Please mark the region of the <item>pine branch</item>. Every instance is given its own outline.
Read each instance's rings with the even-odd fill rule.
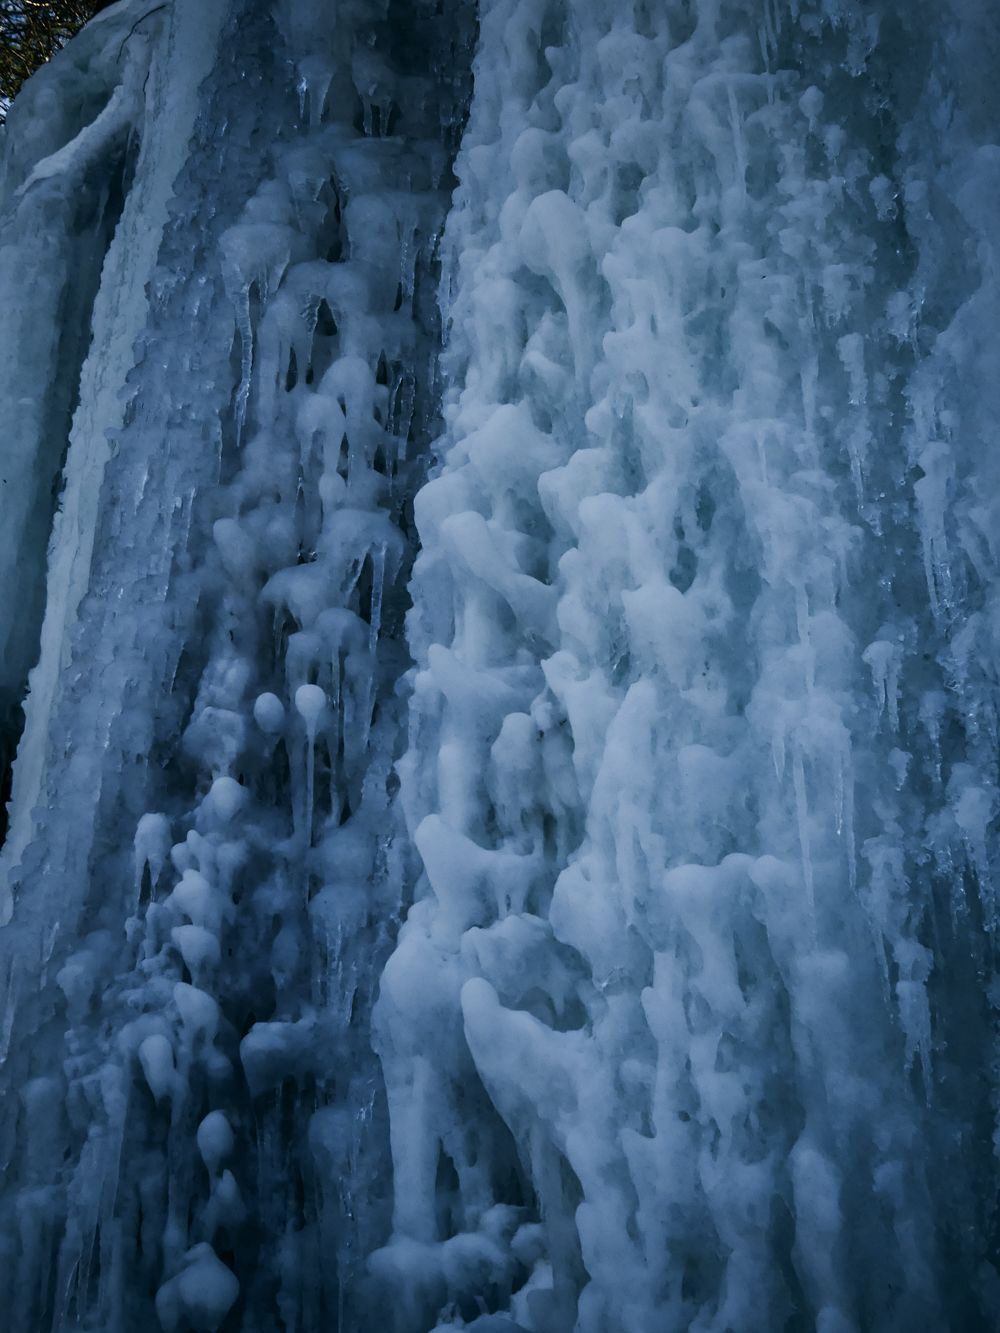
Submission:
[[[46,62],[99,10],[106,7],[108,0],[0,0],[0,125],[5,121],[7,108],[27,78]]]

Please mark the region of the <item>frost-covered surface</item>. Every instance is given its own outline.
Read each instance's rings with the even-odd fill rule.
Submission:
[[[0,278],[26,342],[0,352],[0,389],[16,442],[0,504],[0,576],[18,591],[1,609],[3,707],[12,709],[35,654],[4,861],[15,913],[0,935],[4,1062],[0,1071],[0,1304],[16,1328],[485,1333],[847,1333],[989,1328],[998,1321],[997,655],[997,372],[1000,22],[988,2],[683,0],[177,0],[155,12],[127,2],[108,11],[24,91],[6,132]],[[63,469],[44,600],[36,572]],[[434,295],[444,217],[444,353]]]

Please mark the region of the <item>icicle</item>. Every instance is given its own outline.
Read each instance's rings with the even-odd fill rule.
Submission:
[[[12,959],[9,964],[4,996],[3,1011],[0,1020],[0,1069],[5,1064],[9,1053],[11,1038],[18,1012],[18,987],[16,977],[16,966]]]
[[[236,303],[237,325],[241,348],[241,376],[235,399],[235,429],[237,448],[242,445],[253,371],[253,335],[250,300],[252,284],[243,284]]]
[[[748,166],[745,140],[742,119],[739,108],[734,85],[730,80],[727,86],[727,94],[734,153],[739,191],[742,197],[746,198],[746,179]]]
[[[921,542],[923,551],[926,584],[932,611],[936,620],[947,618],[952,611],[954,598],[945,525],[947,494],[951,482],[953,463],[946,445],[933,441],[923,449],[919,457],[919,465],[923,475],[914,483],[914,491],[917,501]]]
[[[392,432],[397,439],[397,461],[402,462],[406,456],[415,407],[415,378],[410,370],[402,370],[396,379],[390,396],[389,417]]]
[[[843,830],[850,888],[853,894],[857,887],[857,849],[855,840],[854,793],[854,769],[850,736],[845,730],[843,747],[837,761],[837,816],[838,834]]]
[[[138,912],[142,899],[144,881],[148,875],[151,891],[155,888],[167,860],[172,839],[168,818],[163,814],[150,813],[142,816],[137,827],[134,843],[135,903],[133,911]]]
[[[386,548],[384,544],[371,549],[369,556],[371,563],[371,585],[369,635],[369,653],[374,660],[380,630],[384,581],[386,569]]]
[[[786,732],[785,721],[779,712],[773,722],[771,732],[771,757],[775,775],[779,783],[783,780],[786,755]]]
[[[875,641],[867,647],[861,656],[870,669],[875,690],[877,713],[880,718],[887,706],[891,728],[894,733],[899,729],[899,703],[898,676],[900,667],[901,651],[897,644],[884,639]]]
[[[315,763],[315,745],[320,720],[326,708],[326,695],[317,685],[307,683],[299,686],[295,694],[295,706],[306,727],[305,770],[306,774],[303,825],[303,837],[307,847],[312,844],[312,827],[314,807]]]
[[[931,1044],[931,1018],[926,983],[931,971],[933,961],[930,952],[914,941],[898,940],[893,949],[899,972],[896,988],[900,1024],[905,1038],[905,1066],[908,1070],[919,1059],[926,1096],[929,1102],[933,1096]]]
[[[299,63],[300,118],[304,118],[307,98],[309,110],[309,130],[316,131],[323,124],[323,113],[335,71],[327,57],[320,55],[307,57]]]
[[[946,696],[940,691],[932,690],[922,693],[920,700],[920,718],[927,733],[930,744],[933,780],[936,786],[940,787],[942,780],[942,757],[940,739],[942,722],[947,706]]]
[[[795,808],[802,867],[810,922],[815,923],[815,895],[809,824],[809,813],[807,799],[804,764],[801,750],[797,747],[793,755],[793,780]]]
[[[811,638],[810,629],[809,598],[805,586],[800,583],[795,586],[795,602],[796,622],[799,640],[803,650],[805,685],[807,692],[812,693],[815,687],[816,653]]]
[[[419,249],[416,242],[420,230],[416,220],[404,219],[400,224],[400,257],[399,280],[404,302],[407,306],[412,304],[415,288],[415,278]]]
[[[983,913],[985,929],[992,933],[997,929],[997,904],[987,840],[987,830],[996,815],[998,804],[996,792],[975,781],[975,771],[967,764],[955,764],[949,784],[949,794],[956,823],[961,831],[971,865],[975,872]]]

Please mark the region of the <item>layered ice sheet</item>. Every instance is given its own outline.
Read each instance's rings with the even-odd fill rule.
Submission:
[[[11,426],[0,512],[0,692],[9,740],[32,661],[3,868],[14,915],[0,933],[0,1305],[18,1329],[388,1333],[847,1333],[990,1328],[997,1320],[997,853],[997,376],[1000,25],[989,4],[734,0],[182,0],[152,8],[127,1],[105,12],[18,97],[4,139],[0,280],[17,334],[0,350],[0,394]]]

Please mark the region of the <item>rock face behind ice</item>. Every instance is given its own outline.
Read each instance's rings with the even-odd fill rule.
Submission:
[[[0,184],[0,393],[6,433],[0,456],[0,767],[23,728],[0,872],[0,1307],[14,1329],[114,1333],[447,1333],[849,1333],[993,1327],[1000,1319],[995,1237],[997,816],[997,375],[1000,23],[987,1],[771,4],[761,0],[177,0],[161,6],[112,5],[23,90],[3,136]]]

